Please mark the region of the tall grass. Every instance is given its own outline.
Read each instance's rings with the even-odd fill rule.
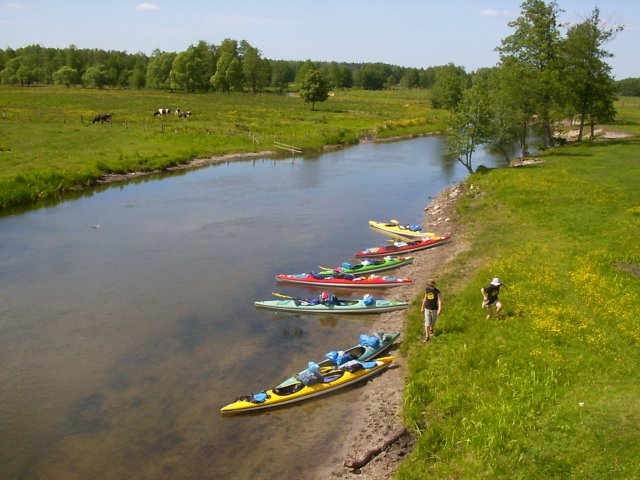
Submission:
[[[61,87],[22,88],[1,86],[0,94],[0,208],[48,197],[70,189],[82,189],[104,174],[161,169],[188,162],[195,157],[274,150],[274,140],[306,150],[317,150],[328,144],[349,145],[364,137],[386,138],[398,135],[417,135],[445,130],[446,112],[430,109],[426,92],[403,90],[380,92],[339,91],[313,110],[298,97],[272,94],[191,94],[139,91],[69,89]],[[159,108],[190,110],[194,115],[188,119],[179,119],[175,115],[154,117],[153,112]],[[99,113],[112,113],[113,124],[91,124],[93,116]]]
[[[439,282],[447,298],[446,310],[427,349],[420,341],[420,320],[415,304],[409,320],[407,350],[411,372],[405,395],[405,420],[420,433],[417,447],[396,475],[399,479],[432,478],[532,478],[623,479],[640,478],[640,464],[636,461],[640,442],[640,401],[637,394],[640,377],[640,220],[640,166],[638,138],[564,147],[542,155],[543,163],[535,166],[497,170],[472,175],[467,181],[467,193],[459,208],[465,235],[473,245],[471,251],[457,260]],[[510,287],[500,295],[506,306],[506,317],[485,321],[479,290],[496,275]]]

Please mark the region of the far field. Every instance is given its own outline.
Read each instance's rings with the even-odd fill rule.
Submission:
[[[90,186],[104,174],[154,170],[186,163],[193,159],[227,154],[276,150],[274,142],[292,145],[304,151],[317,150],[326,145],[351,144],[363,139],[379,139],[439,132],[445,130],[449,112],[431,109],[427,91],[421,90],[400,90],[376,92],[354,91],[338,91],[325,102],[316,105],[315,112],[297,96],[273,94],[190,94],[146,91],[70,89],[62,87],[0,87],[0,209],[52,197],[62,192]],[[184,120],[173,115],[152,116],[158,108],[190,110],[193,117]],[[113,124],[92,124],[93,116],[100,113],[112,113]]]

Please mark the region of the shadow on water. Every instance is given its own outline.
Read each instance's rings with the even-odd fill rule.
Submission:
[[[339,265],[356,251],[382,243],[386,237],[367,228],[368,220],[397,218],[404,223],[420,223],[429,197],[466,177],[465,168],[442,158],[441,138],[428,138],[378,145],[366,144],[309,158],[236,161],[169,175],[142,177],[126,184],[105,186],[55,204],[0,217],[0,376],[3,386],[0,397],[0,477],[32,479],[105,478],[247,478],[259,471],[263,476],[291,478],[307,467],[309,451],[326,463],[333,455],[335,429],[349,417],[350,405],[366,395],[366,382],[334,395],[275,411],[223,420],[218,409],[240,395],[273,386],[329,351],[355,346],[361,333],[369,332],[375,318],[286,316],[256,310],[252,302],[272,298],[271,292],[292,293],[297,290],[275,286],[274,274],[307,271],[317,265]],[[394,298],[393,288],[383,296]]]

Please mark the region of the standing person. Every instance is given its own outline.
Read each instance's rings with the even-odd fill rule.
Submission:
[[[498,278],[494,278],[488,286],[481,289],[481,292],[483,296],[483,302],[482,306],[488,308],[488,313],[485,319],[489,320],[495,313],[497,318],[498,318],[503,308],[503,304],[498,297],[501,286],[507,289],[507,286]]]
[[[421,313],[424,317],[425,333],[424,342],[428,341],[434,334],[434,329],[437,318],[441,314],[443,302],[441,293],[435,284],[435,280],[431,279],[427,283],[424,296],[421,307]]]

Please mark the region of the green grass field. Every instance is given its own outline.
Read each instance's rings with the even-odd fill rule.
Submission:
[[[307,151],[320,149],[327,144],[353,144],[363,137],[385,138],[398,135],[414,135],[444,131],[449,116],[447,112],[431,109],[426,91],[395,90],[380,92],[338,91],[325,102],[316,105],[315,112],[298,97],[272,94],[192,94],[140,91],[69,89],[62,87],[0,87],[0,209],[56,196],[65,191],[83,189],[92,184],[104,174],[156,170],[185,163],[194,158],[236,153],[274,150],[274,140]],[[153,112],[158,108],[177,108],[194,113],[190,119],[179,119],[175,115],[154,117]],[[99,113],[113,113],[113,124],[91,124],[92,116]]]
[[[458,207],[466,238],[472,243],[472,249],[459,258],[438,281],[446,300],[445,311],[436,328],[436,338],[426,346],[420,341],[422,325],[417,298],[412,308],[404,350],[409,356],[410,376],[405,394],[406,423],[420,433],[417,447],[397,473],[399,479],[433,478],[480,479],[623,479],[640,478],[638,456],[640,441],[640,222],[640,139],[632,138],[561,147],[541,155],[542,165],[477,172],[467,179],[467,194]],[[506,306],[506,317],[485,321],[480,289],[497,275],[510,288],[499,295]],[[621,124],[637,132],[639,104],[624,107]]]

